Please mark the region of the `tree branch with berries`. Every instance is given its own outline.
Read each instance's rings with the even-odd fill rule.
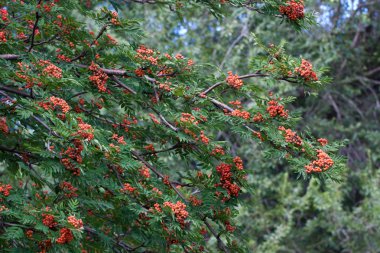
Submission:
[[[241,76],[228,70],[219,77],[210,76],[207,68],[180,54],[163,53],[139,43],[139,37],[143,35],[139,22],[128,17],[119,17],[117,10],[91,8],[81,1],[56,1],[13,1],[0,5],[2,18],[0,22],[0,137],[2,141],[0,155],[5,167],[0,179],[0,249],[36,252],[103,252],[112,250],[116,252],[206,252],[215,251],[208,242],[214,237],[221,252],[242,252],[245,247],[234,242],[236,230],[235,220],[240,194],[251,191],[246,179],[251,172],[240,156],[232,155],[230,144],[217,140],[216,131],[227,131],[262,144],[269,155],[287,160],[297,174],[305,179],[338,180],[342,169],[342,157],[336,154],[340,146],[325,139],[297,132],[292,128],[298,119],[286,108],[293,98],[281,98],[267,91],[259,91],[252,80],[261,79],[301,86],[311,92],[324,86],[329,80],[308,61],[287,55],[282,46],[265,45],[255,37],[256,44],[266,55],[253,62],[252,72]],[[289,1],[280,6],[268,0],[264,9],[258,13],[277,15],[299,25],[304,18],[302,1]],[[211,6],[216,13],[230,4],[234,7],[251,8],[255,2],[205,0],[205,6]],[[199,4],[195,1],[176,2],[175,11],[186,11],[186,5]],[[138,3],[161,4],[173,7],[174,2],[146,1],[133,1]],[[96,21],[97,31],[91,31],[86,22]],[[95,8],[104,1],[91,1]]]

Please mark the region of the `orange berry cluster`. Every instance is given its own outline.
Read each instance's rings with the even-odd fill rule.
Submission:
[[[78,117],[77,119],[78,123],[78,126],[79,130],[73,135],[78,135],[82,137],[85,140],[89,141],[93,139],[94,137],[93,131],[94,133],[94,131],[91,125],[84,123],[82,119]]]
[[[259,131],[255,131],[254,130],[253,135],[258,138],[262,141],[264,141],[264,139],[262,135]]]
[[[119,25],[121,24],[119,20],[118,19],[118,13],[116,11],[112,11],[111,14],[112,18],[111,19],[111,23],[114,25]]]
[[[322,146],[326,146],[328,144],[328,140],[324,138],[320,138],[317,140]]]
[[[42,71],[43,74],[47,76],[53,77],[58,79],[62,78],[62,69],[61,69],[50,62],[51,61],[40,60],[39,63],[40,66],[46,66]]]
[[[117,45],[117,40],[110,35],[108,34],[106,34],[106,36],[108,39],[109,44],[113,45]]]
[[[221,186],[225,189],[226,189],[229,195],[237,197],[239,193],[240,189],[240,187],[234,183],[232,183],[232,173],[231,171],[232,165],[231,165],[223,163],[216,167],[217,172],[220,174],[220,183],[219,183],[214,186]]]
[[[317,150],[317,157],[318,159],[313,161],[308,165],[305,166],[306,172],[307,173],[311,173],[315,172],[319,173],[325,171],[329,169],[334,165],[334,161],[331,159],[329,155],[322,150],[318,149],[320,150]]]
[[[288,110],[286,110],[285,111],[284,106],[277,104],[279,103],[275,100],[272,100],[268,102],[267,111],[270,115],[271,117],[275,117],[278,116],[282,117],[286,119],[288,116]]]
[[[318,78],[316,74],[313,70],[312,68],[312,64],[308,61],[304,59],[303,58],[300,67],[295,68],[295,72],[298,73],[299,73],[300,76],[304,78],[305,81],[309,81],[311,80],[318,81]]]
[[[236,106],[236,108],[241,108],[242,106],[241,105],[241,101],[237,100],[233,101],[231,101],[228,103],[234,106]]]
[[[296,0],[291,0],[286,2],[286,5],[284,5],[280,6],[279,10],[282,14],[287,16],[290,20],[295,21],[304,18],[304,5],[303,0],[299,0],[295,1]]]
[[[30,71],[30,67],[29,65],[22,62],[18,62],[17,65],[19,71],[16,71],[15,73],[18,78],[22,79],[24,83],[26,83],[25,87],[23,88],[32,88],[38,81],[37,79],[28,75],[27,72]],[[38,83],[39,86],[43,85],[41,84],[43,83]]]
[[[133,193],[136,189],[137,188],[133,187],[128,183],[124,183],[123,188],[122,187],[121,192],[127,192],[127,191],[131,193]]]
[[[134,71],[136,76],[141,77],[145,75],[145,73],[143,69],[139,68]]]
[[[150,145],[147,145],[143,148],[148,151],[155,152],[155,149],[153,144],[148,144]]]
[[[93,61],[89,67],[89,70],[92,71],[93,75],[89,77],[89,79],[93,84],[97,86],[98,90],[101,92],[107,92],[106,83],[108,79],[109,78],[107,74],[105,74]]]
[[[157,203],[154,204],[154,208],[157,212],[161,213],[162,211],[162,210],[159,204]]]
[[[160,83],[158,84],[158,88],[161,90],[163,90],[167,92],[169,92],[173,89],[170,87],[172,84],[171,82],[163,82],[165,83]]]
[[[160,124],[160,123],[154,114],[150,113],[149,114],[149,115],[152,121],[156,124]]]
[[[139,171],[140,175],[147,179],[150,178],[150,173],[149,168],[148,168],[145,166],[143,166]]]
[[[77,168],[75,166],[70,160],[70,159],[80,164],[82,161],[83,160],[81,154],[84,148],[82,143],[81,140],[77,139],[73,139],[72,142],[74,144],[75,148],[71,147],[68,148],[63,154],[68,156],[70,158],[63,158],[61,159],[61,163],[64,165],[67,170],[72,171],[73,174],[79,176],[80,174],[80,170]]]
[[[215,155],[219,154],[221,155],[225,155],[225,151],[224,150],[221,146],[218,146],[216,147],[212,150],[211,155]]]
[[[226,79],[227,84],[232,87],[236,89],[240,89],[243,84],[243,82],[239,77],[238,75],[233,75],[232,71],[229,71],[228,73],[228,77]]]
[[[42,6],[46,13],[47,12],[51,12],[52,8],[55,6],[54,2],[50,2],[52,3],[43,4],[43,6]],[[37,8],[41,8],[41,4],[39,4],[38,3]]]
[[[62,54],[58,54],[57,57],[59,60],[66,62],[70,62],[72,60],[70,58]]]
[[[260,113],[258,113],[254,115],[253,120],[255,122],[260,122],[264,121],[263,115]]]
[[[204,131],[201,131],[200,136],[200,138],[203,143],[207,145],[209,143],[209,139],[204,133]]]
[[[148,48],[143,45],[140,45],[138,49],[136,50],[137,54],[136,57],[149,62],[153,65],[157,65],[158,63],[158,57],[153,57],[154,53],[154,51],[153,50]]]
[[[131,125],[135,124],[135,126],[138,122],[137,118],[133,116],[134,117],[131,117],[127,115],[125,115],[123,120],[122,123],[118,124],[114,124],[112,125],[114,128],[118,128],[119,126],[124,129],[125,132],[128,132],[129,130],[130,125]]]
[[[231,225],[229,221],[226,221],[225,223],[226,231],[231,232],[231,233],[235,231],[236,229],[236,227]]]
[[[182,113],[182,115],[180,119],[181,122],[185,123],[189,123],[197,125],[200,122],[197,122],[195,116],[191,115],[193,114],[187,113]]]
[[[0,9],[0,16],[3,21],[6,22],[8,21],[8,11],[5,9]]]
[[[193,195],[189,197],[189,200],[193,206],[198,206],[202,205],[203,201],[197,198],[197,197]]]
[[[113,140],[115,140],[120,144],[125,145],[126,143],[124,139],[124,136],[120,136],[117,134],[113,134],[112,137]]]
[[[5,197],[9,196],[10,192],[11,189],[12,191],[12,186],[9,184],[4,184],[0,183],[0,193],[2,193]]]
[[[42,222],[44,225],[50,228],[53,228],[58,225],[58,224],[59,223],[55,222],[55,220],[54,216],[49,214],[42,214],[43,219]]]
[[[9,133],[9,129],[6,122],[6,117],[0,117],[0,131],[6,134]]]
[[[65,181],[60,184],[60,188],[65,192],[65,196],[68,198],[78,197],[77,196],[79,195],[76,193],[78,190],[79,189],[75,187],[69,182],[68,182]]]
[[[74,237],[70,229],[66,228],[62,228],[60,231],[60,237],[55,241],[59,244],[63,244],[70,243],[74,238]]]
[[[6,33],[2,31],[0,31],[0,42],[6,43],[7,41],[6,37]]]
[[[167,207],[171,208],[171,209],[175,215],[175,216],[177,220],[181,225],[182,226],[184,226],[185,219],[187,218],[189,214],[188,213],[186,210],[186,205],[180,201],[177,201],[177,203],[168,202],[168,201],[163,203],[164,206]]]
[[[70,107],[67,102],[63,99],[53,96],[49,98],[50,102],[52,103],[54,108],[58,107],[62,108],[61,109],[64,114],[68,112],[70,109]]]
[[[301,146],[303,142],[301,138],[294,132],[290,129],[286,129],[285,127],[281,126],[277,129],[284,132],[285,140],[286,142],[291,143],[292,143],[297,146]]]
[[[243,119],[248,120],[250,117],[250,113],[246,111],[237,109],[236,109],[230,113],[231,116],[243,118]]]
[[[34,234],[33,230],[27,230],[25,233],[26,237],[28,238],[32,238],[33,236],[33,232]]]
[[[175,57],[177,60],[184,59],[184,56],[181,54],[179,53],[175,55]]]
[[[234,162],[237,169],[239,170],[243,170],[244,168],[243,162],[241,158],[239,156],[235,156],[237,157],[234,157],[233,162]]]
[[[69,216],[67,219],[68,223],[70,223],[74,228],[79,229],[83,228],[83,223],[82,219],[76,219],[75,216]]]

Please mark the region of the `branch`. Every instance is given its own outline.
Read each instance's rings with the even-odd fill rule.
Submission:
[[[221,69],[222,69],[227,59],[227,58],[230,54],[232,50],[243,38],[247,36],[248,32],[248,24],[249,18],[247,18],[245,23],[244,24],[238,37],[232,42],[227,51],[219,67]]]
[[[49,43],[58,37],[59,34],[58,33],[54,35],[50,38],[46,40],[42,41],[41,41],[34,43],[34,46],[42,45],[48,43]]]
[[[26,154],[31,157],[36,157],[34,156],[30,152],[20,151],[15,149],[17,148],[11,148],[13,149],[4,146],[0,146],[0,151],[1,151],[17,154]]]
[[[161,123],[165,125],[171,129],[176,132],[178,132],[178,128],[174,126],[165,119],[156,109],[152,108],[151,108],[158,116],[161,120]]]
[[[39,20],[40,16],[41,17],[37,11],[36,13],[36,18],[33,28],[31,36],[31,42],[30,46],[28,50],[28,52],[32,52],[31,51],[34,46],[34,43],[35,35],[37,28]]]
[[[260,8],[256,8],[249,5],[253,3],[253,1],[249,1],[246,3],[244,3],[240,5],[248,9],[249,10],[254,11],[260,14],[265,14]],[[279,14],[272,14],[272,16],[279,18],[284,18],[284,16]],[[239,7],[238,5],[230,4],[235,7]]]
[[[6,86],[0,85],[0,90],[6,91],[11,93],[16,94],[23,97],[33,98],[33,96],[27,93],[17,90],[11,88]]]
[[[163,179],[165,178],[163,174],[162,174],[154,167],[150,164],[135,151],[131,151],[131,154],[137,158],[137,160],[139,160],[147,167],[156,174],[159,178]],[[179,190],[174,186],[172,182],[169,181],[169,183],[171,187],[182,200],[186,203],[187,203],[187,200]]]
[[[110,24],[105,24],[100,30],[98,34],[95,39],[91,42],[90,47],[94,45],[97,40],[101,37],[106,30],[109,25]],[[79,55],[70,60],[70,62],[73,62],[81,58],[86,55],[88,51],[87,50],[83,50]]]
[[[9,60],[16,60],[20,58],[20,55],[10,54],[0,54],[0,59]]]
[[[229,112],[233,112],[234,110],[234,109],[223,103],[213,98],[209,98],[210,101],[217,107],[221,109],[226,110]],[[269,144],[270,144],[275,148],[279,149],[283,149],[293,156],[294,156],[298,155],[292,150],[287,147],[283,147],[276,144],[273,141],[269,140],[268,139]],[[255,134],[258,131],[256,131],[248,125],[247,124],[243,124],[244,127],[251,132]]]
[[[81,91],[83,92],[79,92],[73,95],[69,98],[66,100],[70,100],[78,96],[88,93],[87,91]]]
[[[48,130],[49,130],[49,133],[56,137],[61,138],[62,138],[61,136],[54,131],[42,120],[38,117],[34,115],[31,115],[31,117],[41,124],[44,127]],[[8,98],[8,99],[12,100],[14,99],[9,96],[9,95],[4,92],[0,91],[0,94],[2,94]],[[16,108],[19,109],[25,110],[21,105],[17,105]],[[1,86],[0,88],[1,90]]]
[[[370,76],[380,71],[380,67],[377,67],[364,73],[364,76]]]
[[[204,217],[203,221],[208,228],[211,233],[212,233],[217,240],[218,244],[217,244],[219,249],[224,252],[227,253],[229,253],[230,252],[226,245],[225,244],[220,238],[220,235],[216,233],[216,232],[207,220],[207,217]]]
[[[29,170],[33,172],[35,177],[44,184],[49,187],[52,192],[56,192],[54,185],[49,182],[48,181],[43,179],[39,173],[35,170],[33,166],[30,162],[26,161],[25,160],[23,156],[17,153],[15,153],[15,157],[16,156],[19,158],[28,166]]]
[[[92,113],[92,111],[87,110],[82,107],[79,108],[88,115],[90,115],[90,116],[102,121],[107,123],[110,124],[114,124],[118,125],[118,124],[108,119],[100,117],[99,116]]]
[[[44,127],[48,130],[49,130],[49,133],[56,137],[61,138],[63,138],[60,135],[53,130],[44,122],[43,121],[43,120],[38,117],[34,115],[31,116],[31,117],[41,124]]]
[[[254,77],[265,77],[270,76],[266,74],[262,74],[258,72],[254,73],[240,76],[237,78],[242,79],[246,79]],[[199,94],[205,95],[214,89],[223,84],[227,81],[225,80],[223,81],[221,81],[214,84]]]
[[[127,76],[127,71],[123,70],[116,69],[112,69],[100,68],[103,72],[109,75],[122,76]],[[89,66],[88,65],[80,64],[75,64],[75,66],[82,68],[87,68],[88,70]]]
[[[155,155],[155,154],[169,151],[174,150],[180,147],[182,147],[182,144],[179,142],[177,143],[171,147],[167,148],[168,149],[157,150],[159,151],[149,152],[141,153],[140,155],[144,156],[149,155]]]
[[[116,84],[117,84],[121,87],[133,94],[136,95],[137,93],[137,92],[127,86],[116,77],[117,76],[112,75],[111,77]]]

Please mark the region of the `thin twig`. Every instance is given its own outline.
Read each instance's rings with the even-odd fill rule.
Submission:
[[[100,30],[98,34],[95,39],[91,42],[90,47],[92,47],[96,42],[103,34],[106,30],[109,25],[110,24],[105,24]],[[87,50],[83,50],[79,55],[70,60],[70,62],[73,62],[81,58],[87,54],[88,52]]]
[[[162,174],[154,167],[150,164],[141,156],[135,151],[131,151],[132,155],[135,156],[137,160],[139,160],[154,173],[160,178],[163,179],[166,177]],[[179,190],[169,181],[169,183],[171,187],[182,200],[186,203],[187,203],[187,200]]]
[[[113,69],[100,68],[100,70],[101,70],[105,73],[109,75],[123,76],[127,76],[127,72],[125,70]],[[89,66],[88,65],[80,64],[75,64],[75,66],[82,68],[87,68],[88,70]]]
[[[149,155],[154,155],[158,153],[166,152],[177,149],[177,148],[182,147],[182,144],[179,142],[177,143],[171,147],[167,148],[168,149],[157,150],[153,152],[149,152],[141,153],[140,155],[144,156]]]
[[[255,77],[265,77],[270,76],[266,74],[262,74],[257,72],[255,73],[240,76],[237,78],[241,79],[245,79]],[[199,94],[205,95],[214,89],[223,84],[227,81],[225,80],[223,81],[221,81],[214,84]]]
[[[178,132],[179,129],[171,124],[170,122],[166,120],[164,116],[163,116],[155,109],[151,107],[152,110],[157,114],[161,121],[161,123],[165,125],[172,130],[176,132]]]
[[[31,41],[30,46],[28,50],[28,52],[32,52],[31,51],[34,46],[34,43],[35,35],[37,28],[40,17],[41,17],[37,11],[36,14],[36,18],[33,28],[31,36]]]
[[[34,46],[44,45],[43,44],[49,43],[54,40],[60,35],[58,33],[52,36],[52,37],[48,39],[43,41],[36,42],[35,41]]]

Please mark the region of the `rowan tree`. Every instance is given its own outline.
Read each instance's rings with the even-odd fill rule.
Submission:
[[[227,70],[220,76],[210,75],[212,66],[198,63],[177,52],[161,52],[139,43],[140,36],[145,36],[137,20],[119,16],[117,10],[130,3],[126,1],[15,1],[1,1],[0,40],[0,139],[0,157],[4,166],[0,179],[0,250],[12,252],[212,252],[244,252],[244,245],[239,245],[234,241],[236,226],[234,219],[238,212],[239,196],[252,192],[245,179],[252,172],[244,166],[244,158],[230,154],[230,144],[218,139],[216,134],[226,130],[239,135],[245,140],[262,143],[269,159],[281,158],[289,162],[296,173],[305,180],[314,177],[324,180],[338,180],[343,160],[336,153],[340,145],[308,133],[299,133],[293,128],[299,117],[286,109],[293,97],[280,97],[254,84],[254,80],[260,78],[277,85],[286,82],[303,87],[308,92],[322,88],[330,79],[323,76],[324,68],[317,69],[307,59],[295,58],[285,53],[284,44],[266,46],[254,35],[256,47],[261,47],[265,54],[246,60],[251,66],[251,73],[239,74]],[[270,0],[261,2],[229,1],[174,1],[134,0],[136,4],[159,4],[179,14],[191,6],[210,9],[210,13],[220,18],[227,8],[246,8],[260,15],[271,15],[299,30],[313,23],[312,15],[304,13],[303,1],[288,1]],[[216,240],[216,248],[208,243]]]

